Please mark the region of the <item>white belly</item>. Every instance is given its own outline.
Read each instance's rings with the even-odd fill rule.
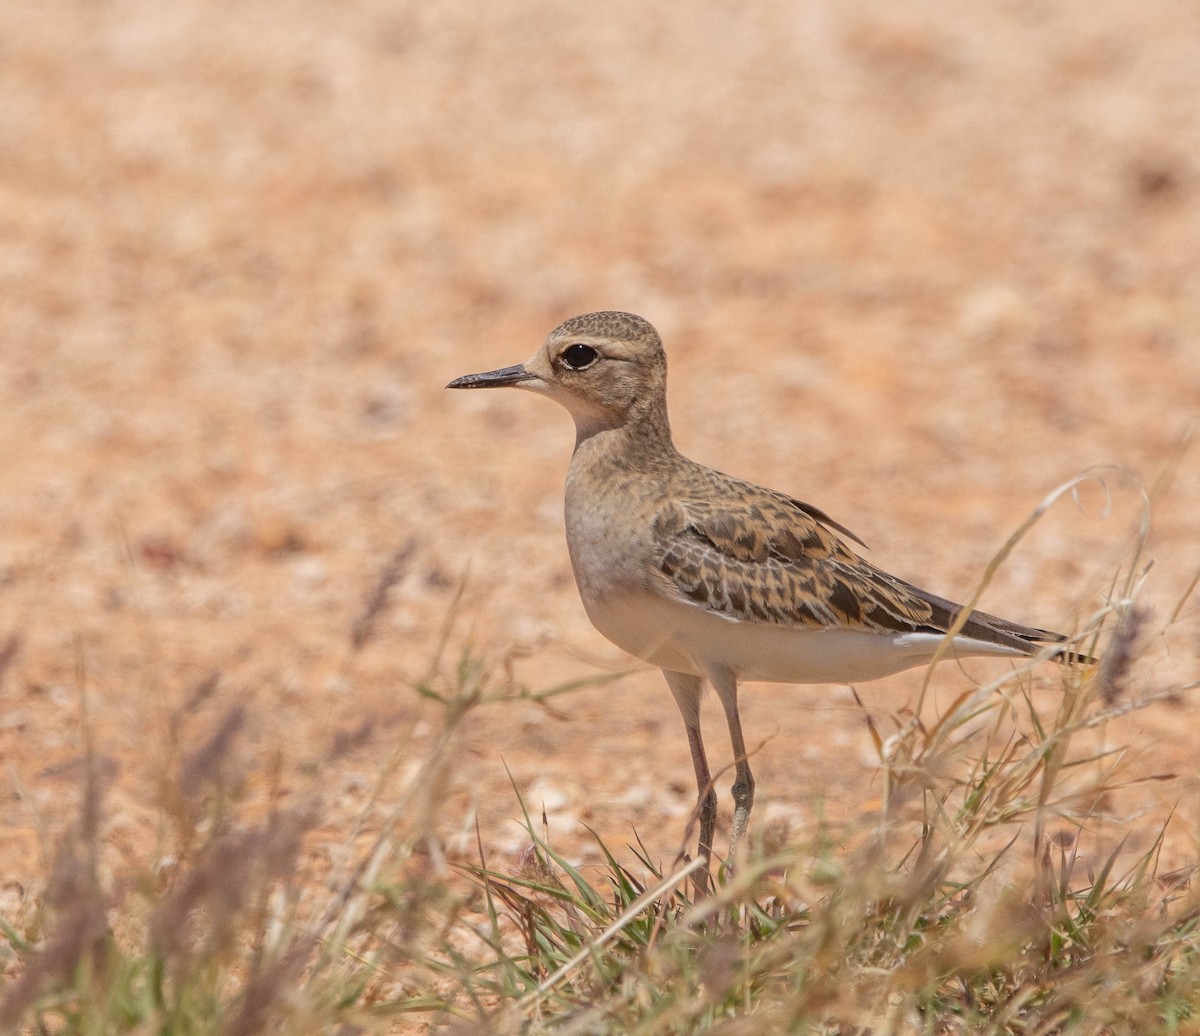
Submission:
[[[675,602],[647,593],[583,602],[594,625],[608,639],[631,654],[661,668],[704,677],[714,670],[727,670],[740,679],[789,683],[850,683],[876,679],[930,662],[944,637],[928,633],[887,634],[856,630],[817,630],[741,622],[680,602]],[[949,658],[976,655],[1020,657],[1021,652],[968,638],[957,638]]]

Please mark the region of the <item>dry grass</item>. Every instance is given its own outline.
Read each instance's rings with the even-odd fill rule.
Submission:
[[[695,861],[664,871],[641,849],[631,867],[596,839],[606,864],[599,875],[585,875],[552,847],[548,831],[525,814],[529,848],[515,873],[491,863],[481,843],[475,860],[447,860],[436,832],[461,723],[471,712],[520,699],[545,700],[578,684],[532,693],[468,651],[451,658],[449,621],[435,661],[409,687],[440,716],[437,734],[411,767],[415,747],[402,737],[353,828],[340,863],[324,869],[310,851],[329,808],[319,784],[257,813],[240,794],[245,706],[230,706],[203,739],[185,738],[199,706],[213,696],[220,674],[201,680],[174,718],[160,795],[162,843],[117,873],[101,867],[105,791],[112,769],[89,743],[77,772],[81,805],[77,820],[58,837],[38,909],[3,931],[19,965],[0,1002],[0,1028],[42,1032],[143,1031],[205,1033],[398,1031],[444,1024],[463,1032],[763,1032],[1194,1032],[1199,1005],[1200,899],[1190,869],[1161,872],[1162,832],[1131,854],[1107,809],[1123,783],[1119,750],[1089,736],[1128,711],[1175,700],[1198,685],[1145,687],[1133,697],[1131,674],[1151,637],[1138,598],[1143,569],[1136,549],[1114,584],[1113,600],[1078,641],[1104,657],[1099,666],[1063,668],[1055,707],[1033,692],[1037,661],[963,693],[932,727],[902,715],[888,736],[870,724],[887,789],[878,818],[856,828],[826,826],[803,837],[766,824],[733,869],[722,868],[714,895],[696,895]],[[390,558],[351,628],[348,675],[413,548],[409,544]],[[368,723],[334,735],[314,773],[373,742],[380,732]]]

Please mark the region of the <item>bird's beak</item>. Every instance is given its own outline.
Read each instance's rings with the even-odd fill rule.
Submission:
[[[537,375],[527,371],[522,364],[512,366],[483,373],[464,375],[452,381],[445,387],[451,389],[469,389],[497,387],[511,385],[530,380],[536,380]]]

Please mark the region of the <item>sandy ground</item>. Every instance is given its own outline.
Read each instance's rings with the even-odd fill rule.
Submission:
[[[0,645],[10,644],[0,680],[0,865],[4,911],[20,913],[41,888],[54,835],[77,813],[85,727],[111,778],[103,837],[113,860],[149,858],[162,836],[158,782],[241,702],[250,718],[234,750],[250,798],[268,795],[257,773],[277,758],[281,796],[320,784],[328,806],[320,837],[337,844],[398,743],[417,757],[436,734],[436,712],[413,693],[462,585],[448,667],[464,643],[535,690],[630,666],[585,621],[562,542],[561,485],[572,443],[569,419],[550,403],[514,393],[445,394],[450,377],[525,360],[552,326],[576,312],[620,307],[652,319],[667,340],[676,441],[688,455],[818,504],[872,545],[875,563],[951,597],[969,595],[995,551],[1048,491],[1092,465],[1110,464],[1111,511],[1096,488],[1051,510],[987,588],[984,607],[1031,623],[1069,628],[1102,605],[1141,514],[1135,479],[1155,491],[1144,598],[1164,627],[1200,565],[1200,454],[1176,449],[1200,411],[1200,9],[1170,2],[1023,3],[753,2],[747,5],[315,3],[53,2],[0,5]],[[481,840],[502,864],[522,848],[511,778],[563,850],[590,859],[589,824],[619,851],[638,833],[657,858],[673,857],[694,792],[682,727],[658,674],[645,668],[553,702],[484,706],[465,723],[439,828],[451,852]],[[743,708],[759,785],[758,814],[810,831],[818,818],[853,818],[878,806],[880,768],[850,689],[750,687]],[[1113,808],[1136,846],[1174,806],[1173,851],[1187,860],[1200,829],[1194,704],[1142,711],[1108,732],[1134,776],[1174,771]],[[1194,594],[1147,652],[1135,692],[1196,677],[1199,605]],[[351,652],[350,627],[393,551],[414,547],[372,641]],[[919,673],[857,688],[882,725],[915,699]],[[366,748],[324,763],[332,738],[370,718],[378,728]],[[948,666],[936,680],[935,705],[950,702],[968,681]],[[729,762],[718,709],[705,710],[714,763]],[[173,722],[207,676],[216,673],[216,692]]]

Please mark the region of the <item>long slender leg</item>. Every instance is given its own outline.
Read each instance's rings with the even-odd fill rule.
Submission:
[[[732,789],[735,806],[730,841],[729,858],[733,860],[738,845],[745,833],[753,803],[755,785],[749,764],[740,721],[737,698],[737,682],[733,674],[723,670],[714,670],[707,675],[725,711],[735,762],[735,779]]]
[[[702,741],[700,726],[700,705],[703,682],[700,677],[667,670],[662,671],[683,718],[692,758],[698,790],[698,800],[697,809],[700,827],[699,844],[699,854],[707,861],[711,860],[713,838],[717,812],[717,797],[713,784]]]

